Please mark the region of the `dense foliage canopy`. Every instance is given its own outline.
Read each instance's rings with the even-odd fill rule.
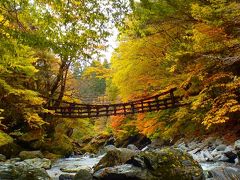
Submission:
[[[224,0],[159,0],[155,1],[147,0],[142,0],[139,2],[135,2],[133,6],[133,11],[127,18],[125,22],[125,27],[121,34],[121,43],[112,58],[112,84],[108,87],[110,92],[114,89],[120,95],[123,100],[127,100],[148,95],[171,86],[178,87],[178,94],[185,96],[185,101],[190,102],[190,105],[178,109],[140,115],[120,120],[113,117],[113,127],[121,133],[127,134],[129,126],[136,131],[153,138],[160,137],[167,139],[171,139],[177,136],[202,132],[206,129],[213,131],[219,128],[224,128],[229,125],[235,126],[238,122],[240,117],[240,105],[239,101],[240,89],[240,80],[239,76],[240,62],[240,33],[239,29],[240,25],[240,5],[238,1]]]
[[[74,140],[85,135],[93,136],[103,130],[106,134],[113,133],[117,138],[122,138],[139,133],[151,138],[160,138],[164,140],[170,140],[182,136],[200,135],[210,132],[219,132],[223,129],[239,128],[240,106],[240,2],[233,0],[142,0],[138,1],[116,0],[55,0],[51,1],[41,0],[0,0],[0,129],[15,137],[34,130],[47,131],[43,138],[48,142],[50,136],[55,147],[58,141],[70,142],[71,130],[76,129],[73,133]],[[74,122],[70,119],[53,119],[54,112],[47,109],[45,105],[53,99],[58,99],[53,106],[59,106],[63,100],[71,102],[94,103],[96,99],[106,98],[109,103],[124,102],[152,95],[171,87],[177,87],[177,95],[183,96],[188,105],[178,108],[126,116],[120,116],[110,117],[110,121],[103,118],[98,122],[91,119],[78,119]],[[119,45],[112,55],[111,62],[98,60],[106,47],[113,28],[119,28]]]

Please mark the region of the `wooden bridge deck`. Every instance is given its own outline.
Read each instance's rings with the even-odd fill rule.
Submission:
[[[165,92],[154,96],[139,100],[125,103],[102,105],[81,104],[65,102],[61,102],[60,106],[54,106],[54,105],[56,101],[54,100],[49,103],[47,108],[50,110],[54,110],[55,111],[55,115],[63,117],[74,118],[86,118],[106,116],[110,116],[123,115],[148,112],[178,107],[184,105],[180,103],[181,97],[177,96],[174,96],[174,92],[177,88],[173,88],[168,91]]]

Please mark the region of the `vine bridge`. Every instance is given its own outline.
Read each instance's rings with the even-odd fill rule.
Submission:
[[[172,89],[154,96],[148,97],[140,100],[132,101],[124,103],[112,104],[104,105],[84,104],[65,102],[61,102],[60,105],[56,106],[55,104],[59,104],[56,100],[52,100],[48,103],[47,108],[50,110],[54,110],[56,116],[66,117],[71,118],[86,118],[106,116],[126,115],[130,114],[141,113],[161,110],[166,109],[174,108],[185,105],[185,104],[179,102],[183,98],[180,96],[176,96],[175,97],[174,92],[177,88],[172,88]]]

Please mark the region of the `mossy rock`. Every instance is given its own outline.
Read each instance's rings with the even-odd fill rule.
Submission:
[[[19,157],[23,160],[28,159],[39,158],[43,158],[43,155],[41,151],[22,151],[19,153]]]
[[[92,174],[88,171],[90,170],[82,169],[78,171],[74,177],[73,180],[92,180],[93,178]]]
[[[204,180],[205,178],[201,167],[191,156],[176,149],[168,148],[163,149],[159,150],[146,151],[138,153],[130,158],[131,159],[122,164],[121,163],[123,159],[120,158],[117,151],[112,151],[108,152],[106,156],[101,159],[94,172],[94,178],[99,179],[124,179],[155,180],[193,180]],[[108,158],[105,157],[108,156]]]
[[[18,138],[20,141],[26,142],[30,143],[28,142],[37,141],[43,139],[44,133],[42,129],[34,129],[36,130],[32,130],[28,132],[23,134],[23,135]]]
[[[51,179],[47,173],[46,170],[43,169],[38,167],[35,167],[24,162],[17,162],[13,163],[1,163],[0,166],[0,179],[3,179],[8,180],[6,179],[12,180],[16,179],[17,180],[49,180]]]
[[[161,179],[168,180],[176,179],[183,180],[193,179],[198,180],[204,179],[203,171],[200,165],[195,161],[193,159],[190,155],[181,151],[177,149],[169,148],[164,148],[160,150],[150,151],[141,152],[137,155],[133,157],[130,163],[137,166],[148,169],[149,171],[152,175]]]
[[[43,156],[48,159],[49,159],[53,162],[63,157],[62,155],[51,153],[47,151],[45,151],[44,153],[43,151]]]
[[[8,158],[13,157],[18,155],[22,148],[15,143],[14,144],[14,139],[12,137],[5,133],[1,131],[0,132],[0,154],[2,154],[6,156]]]
[[[101,134],[91,139],[91,141],[85,145],[82,149],[82,152],[96,153],[99,152],[100,149],[103,148],[103,147],[105,143],[110,137],[110,135],[108,134]]]
[[[1,147],[8,144],[13,143],[13,138],[7,134],[1,131],[0,132],[0,147]]]
[[[123,164],[129,160],[136,154],[136,152],[132,150],[125,148],[117,148],[112,150],[111,150],[107,152],[107,153],[99,162],[94,168],[94,171],[98,171],[98,170],[106,167],[110,167]]]
[[[71,155],[73,151],[73,147],[71,139],[65,135],[59,134],[55,134],[55,136],[53,140],[45,143],[45,147],[44,149],[49,151],[50,152],[58,155],[67,156]]]

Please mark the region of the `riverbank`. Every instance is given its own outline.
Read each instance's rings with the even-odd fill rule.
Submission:
[[[162,170],[162,165],[167,166],[174,172],[176,167],[181,167],[180,175],[188,174],[185,179],[193,176],[192,173],[196,170],[186,171],[190,167],[197,167],[197,174],[204,173],[204,177],[207,179],[217,180],[232,179],[240,179],[240,170],[239,159],[240,141],[238,140],[233,143],[227,144],[221,138],[209,137],[201,140],[196,138],[191,140],[181,139],[174,144],[168,147],[156,141],[148,145],[141,149],[130,143],[126,148],[117,148],[113,145],[107,145],[100,150],[98,154],[93,154],[77,155],[66,158],[62,158],[55,161],[54,162],[42,157],[33,157],[39,155],[40,152],[25,152],[25,154],[32,154],[32,156],[25,157],[25,160],[21,159],[24,153],[22,153],[21,158],[14,158],[8,159],[3,155],[0,156],[0,178],[4,179],[22,179],[26,180],[39,179],[67,180],[76,179],[81,179],[84,173],[86,178],[91,179],[101,179],[115,177],[128,179],[135,178],[143,179],[151,176],[152,179],[158,178],[164,174],[155,174],[153,167],[157,167]],[[176,161],[171,155],[179,157]],[[198,179],[202,179],[201,174],[198,178]],[[170,162],[170,166],[165,164]],[[175,177],[174,173],[171,177]],[[167,152],[170,151],[170,156]],[[104,173],[105,171],[111,173]]]

